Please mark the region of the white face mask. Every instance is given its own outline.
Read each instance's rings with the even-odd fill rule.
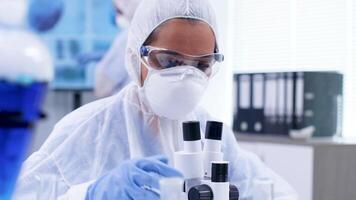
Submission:
[[[205,91],[208,84],[208,77],[197,68],[190,66],[180,66],[162,70],[149,70],[148,74],[143,87],[145,95],[153,112],[159,116],[174,120],[181,119],[193,111],[198,104]]]

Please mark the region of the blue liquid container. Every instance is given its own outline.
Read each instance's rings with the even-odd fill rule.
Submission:
[[[0,200],[10,200],[16,184],[16,180],[29,145],[32,135],[32,126],[40,117],[40,111],[46,91],[48,85],[44,83],[34,83],[25,85],[21,85],[4,81],[0,81]]]

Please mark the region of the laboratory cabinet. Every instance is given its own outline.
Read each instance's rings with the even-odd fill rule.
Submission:
[[[306,140],[294,140],[287,137],[262,135],[236,134],[237,141],[241,147],[254,153],[269,167],[291,184],[291,185],[297,192],[300,200],[347,200],[356,199],[356,141],[352,141],[339,138],[318,138]]]

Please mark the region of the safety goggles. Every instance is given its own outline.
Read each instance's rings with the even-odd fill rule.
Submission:
[[[140,54],[147,66],[152,68],[156,70],[161,70],[170,68],[178,66],[187,65],[192,66],[197,68],[203,72],[209,77],[214,76],[217,72],[219,67],[215,64],[223,62],[224,58],[223,54],[219,53],[214,53],[205,55],[197,56],[189,55],[170,50],[151,46],[142,46]]]

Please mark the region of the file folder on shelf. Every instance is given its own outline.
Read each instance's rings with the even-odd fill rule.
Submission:
[[[235,112],[234,117],[237,121],[234,125],[234,129],[240,130],[244,132],[252,132],[263,133],[264,119],[264,112],[263,108],[264,104],[264,76],[261,74],[256,74],[254,75],[243,75],[236,77],[235,82],[238,83],[235,88],[237,88],[236,95],[235,100],[236,98],[236,106],[237,112]]]
[[[273,73],[269,73],[271,74],[266,74],[265,89],[265,93],[266,93],[265,97],[264,116],[264,125],[264,129],[266,133],[276,133],[277,131],[277,106],[278,102],[277,97],[278,90],[277,83],[277,74]]]
[[[272,134],[287,135],[291,129],[298,130],[310,126],[315,126],[315,131],[314,136],[332,136],[340,133],[342,110],[343,86],[343,75],[336,72],[282,72],[278,73],[263,73],[235,74],[234,78],[235,98],[235,105],[233,129],[238,132],[261,134]]]
[[[286,123],[286,130],[288,131],[291,129],[293,129],[293,115],[294,95],[293,88],[294,90],[293,74],[291,71],[290,73],[286,73],[286,111],[286,117],[285,121]]]
[[[316,136],[331,136],[336,134],[341,136],[342,116],[343,94],[343,75],[337,73],[315,72],[305,72],[303,77],[304,81],[303,102],[303,120],[301,120],[300,124],[297,124],[297,129],[304,127],[311,126],[315,126],[316,130],[314,134]]]

